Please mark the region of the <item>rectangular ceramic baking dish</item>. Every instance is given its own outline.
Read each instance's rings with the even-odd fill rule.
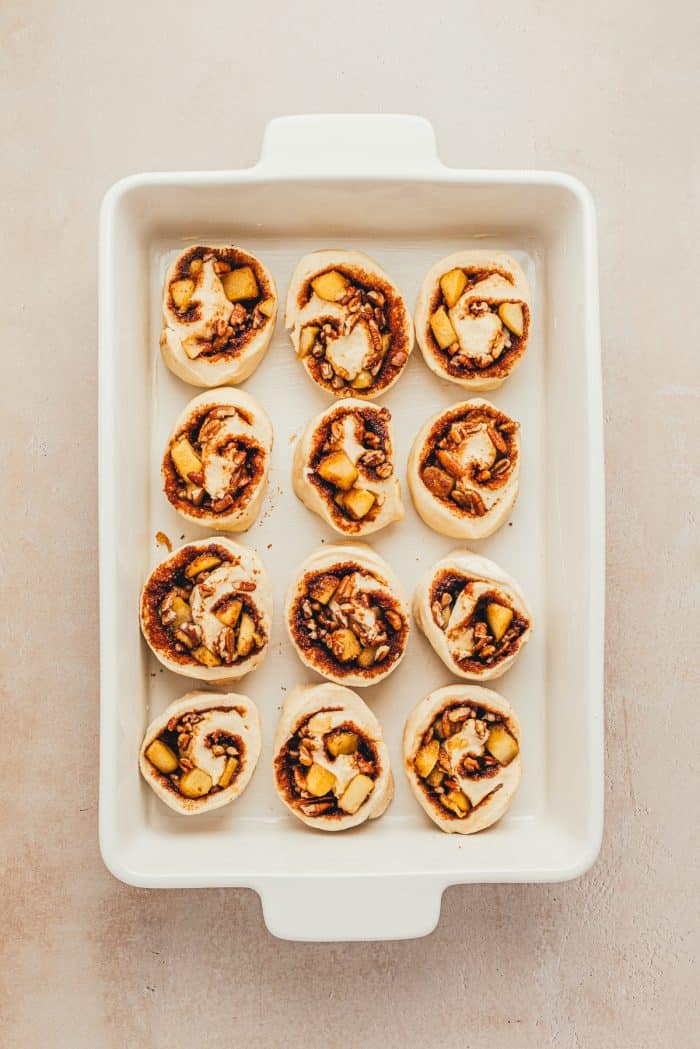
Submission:
[[[437,159],[432,128],[424,119],[400,116],[311,116],[276,119],[267,126],[260,162],[248,170],[137,175],[117,183],[104,198],[100,234],[100,405],[101,752],[100,843],[106,866],[126,883],[148,887],[247,886],[260,893],[267,927],[279,937],[314,940],[417,937],[437,924],[443,889],[457,883],[556,881],[578,876],[593,863],[599,850],[603,817],[603,735],[604,487],[596,241],[593,203],[584,186],[567,175],[549,172],[450,170]],[[154,537],[161,530],[177,544],[206,534],[177,518],[160,490],[159,465],[167,432],[180,408],[197,392],[168,373],[159,356],[160,296],[165,265],[175,252],[194,242],[234,242],[259,255],[273,272],[282,303],[295,260],[310,250],[327,246],[362,247],[388,270],[413,305],[422,275],[435,260],[461,247],[492,246],[511,251],[525,268],[534,291],[534,333],[523,365],[491,398],[522,423],[521,495],[508,525],[473,547],[499,562],[521,582],[534,609],[535,631],[519,661],[495,686],[515,705],[523,726],[523,783],[509,814],[494,828],[472,837],[443,835],[429,822],[411,795],[401,767],[400,736],[407,712],[427,692],[450,681],[448,673],[415,628],[407,657],[393,676],[364,694],[383,723],[395,770],[396,798],[384,817],[345,835],[313,833],[288,815],[273,792],[270,742],[284,693],[310,677],[287,644],[280,608],[292,566],[333,535],[291,492],[290,471],[294,437],[327,400],[296,362],[280,318],[268,355],[245,387],[259,398],[275,422],[275,444],[268,496],[259,520],[242,539],[261,553],[274,581],[276,618],[268,659],[239,686],[258,703],[263,723],[264,749],[251,786],[237,804],[192,820],[166,809],[140,779],[136,754],[147,722],[193,684],[159,668],[141,640],[137,612],[139,591],[150,569],[165,553]],[[425,417],[463,397],[462,390],[431,375],[416,348],[403,377],[384,399],[394,415],[401,477],[413,435]],[[457,544],[426,529],[413,509],[404,483],[407,518],[370,539],[399,574],[408,593],[430,564]]]

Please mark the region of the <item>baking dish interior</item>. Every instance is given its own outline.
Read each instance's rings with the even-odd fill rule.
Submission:
[[[600,585],[602,528],[597,455],[596,319],[590,308],[594,277],[584,195],[567,178],[450,173],[426,179],[259,180],[253,172],[135,177],[115,186],[103,209],[100,338],[102,728],[101,737],[101,844],[106,863],[122,880],[146,886],[253,884],[287,875],[407,874],[439,876],[443,881],[552,880],[574,876],[590,865],[598,851],[601,829]],[[509,815],[489,831],[467,838],[439,834],[412,798],[401,767],[401,731],[407,712],[424,694],[452,679],[414,626],[407,658],[385,682],[362,693],[383,722],[396,780],[395,800],[383,818],[344,835],[315,834],[289,816],[273,794],[270,745],[284,691],[315,676],[305,671],[287,643],[282,617],[283,595],[293,565],[334,534],[296,500],[289,483],[293,441],[306,420],[329,403],[296,363],[280,317],[267,358],[244,388],[259,397],[276,425],[269,493],[259,520],[242,539],[261,554],[273,578],[276,614],[270,651],[263,666],[232,688],[252,696],[260,710],[265,738],[260,763],[249,790],[237,804],[193,820],[167,810],[141,781],[136,757],[143,732],[152,716],[197,684],[163,671],[141,641],[137,612],[141,583],[164,552],[154,537],[161,530],[177,544],[206,534],[177,517],[160,490],[159,466],[167,433],[178,411],[197,391],[169,374],[158,354],[161,279],[169,256],[188,243],[237,242],[262,257],[277,281],[281,304],[294,263],[304,252],[326,246],[361,247],[386,267],[413,306],[422,275],[436,259],[462,247],[496,247],[510,251],[523,264],[533,286],[534,322],[530,348],[521,368],[489,398],[523,424],[521,494],[509,523],[494,536],[471,546],[512,572],[528,594],[536,619],[532,640],[514,667],[494,685],[514,704],[523,726],[523,782]],[[401,478],[416,428],[433,412],[463,398],[461,389],[431,376],[416,349],[402,378],[384,399],[394,415]],[[373,546],[393,565],[409,595],[428,566],[459,544],[429,531],[416,516],[404,481],[405,520],[370,538]]]

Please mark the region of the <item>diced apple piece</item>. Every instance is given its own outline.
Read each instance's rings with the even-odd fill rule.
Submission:
[[[331,452],[322,459],[316,468],[316,472],[325,480],[344,491],[348,491],[353,486],[359,475],[358,470],[344,451]]]
[[[221,660],[212,652],[203,645],[201,645],[192,651],[192,656],[201,664],[207,667],[215,667],[221,665]]]
[[[326,712],[319,712],[311,717],[307,724],[308,728],[311,733],[324,734],[330,730],[332,723],[332,717],[330,713]]]
[[[196,799],[205,796],[210,790],[213,784],[212,777],[204,770],[198,768],[194,768],[185,772],[182,776],[179,782],[179,789],[182,794],[189,798]]]
[[[440,786],[446,774],[443,770],[436,766],[426,778],[426,782],[433,788]]]
[[[339,584],[338,579],[332,575],[321,575],[314,578],[308,587],[308,595],[311,599],[323,605],[327,605],[334,595]]]
[[[172,461],[177,471],[185,481],[190,480],[188,476],[190,472],[200,472],[202,468],[202,463],[194,448],[186,435],[182,434],[173,444],[170,452]]]
[[[441,349],[446,349],[453,344],[458,339],[455,331],[444,307],[440,306],[430,319],[431,328],[436,341]]]
[[[171,598],[170,607],[176,617],[173,626],[180,627],[183,623],[188,622],[191,618],[191,609],[189,603],[178,595]]]
[[[374,781],[368,776],[363,774],[359,774],[352,779],[338,802],[338,806],[345,812],[351,815],[355,814],[374,788]]]
[[[335,787],[337,780],[334,774],[319,764],[313,763],[308,769],[306,776],[306,788],[314,797],[320,797],[328,793]]]
[[[192,579],[202,572],[206,571],[210,571],[217,567],[222,563],[220,558],[215,555],[207,553],[202,553],[194,558],[187,568],[185,574],[188,579]]]
[[[192,649],[195,643],[190,635],[181,629],[177,629],[174,634],[175,639],[186,647]]]
[[[316,277],[311,283],[314,292],[321,298],[327,301],[335,302],[342,298],[346,293],[347,289],[347,282],[343,276],[338,271],[332,270]]]
[[[329,639],[331,650],[336,658],[343,663],[354,661],[359,656],[361,649],[361,645],[353,631],[348,628],[340,628],[331,633]]]
[[[440,286],[447,305],[451,308],[456,304],[467,284],[467,279],[463,270],[456,268],[444,274],[440,279]]]
[[[308,355],[315,343],[320,330],[319,326],[309,325],[301,331],[297,355],[297,359],[301,359]]]
[[[468,813],[471,807],[469,800],[463,792],[459,790],[450,790],[439,796],[442,804],[450,811],[459,818],[464,818]]]
[[[505,727],[503,724],[496,724],[491,730],[487,738],[485,746],[489,753],[502,765],[508,765],[516,756],[519,750],[517,741]]]
[[[227,604],[222,610],[215,613],[218,620],[226,626],[233,627],[238,622],[242,609],[242,602],[238,599],[234,599]]]
[[[353,488],[346,493],[344,499],[344,508],[354,520],[360,520],[366,516],[372,508],[376,500],[375,494],[365,489]]]
[[[388,350],[391,343],[391,339],[392,337],[391,332],[387,332],[381,335],[381,349],[382,355],[385,355]]]
[[[523,336],[524,326],[524,318],[522,306],[518,303],[504,302],[498,307],[498,315],[505,326],[514,334],[519,337]]]
[[[239,759],[233,755],[226,758],[226,759],[223,771],[218,781],[218,786],[225,789],[230,785],[237,770],[239,765]]]
[[[374,664],[376,657],[376,647],[363,647],[357,659],[358,664],[360,667],[367,668]]]
[[[350,385],[354,389],[365,389],[370,388],[373,384],[373,376],[368,370],[362,369],[356,376]]]
[[[258,310],[265,316],[269,318],[273,316],[275,309],[275,300],[272,296],[258,303]]]
[[[145,751],[145,756],[157,770],[164,774],[169,774],[176,770],[178,766],[178,759],[176,755],[169,746],[159,739],[155,739]]]
[[[334,501],[339,508],[344,509],[345,499],[345,493],[339,490],[334,495]]]
[[[437,763],[440,746],[439,740],[433,739],[427,744],[419,749],[415,757],[415,768],[421,778],[426,778],[432,771]]]
[[[486,617],[487,623],[496,641],[500,641],[508,629],[513,619],[513,610],[495,602],[491,602],[486,605]]]
[[[190,279],[180,279],[172,282],[170,286],[170,292],[174,303],[177,309],[185,309],[188,305],[191,299],[195,289],[195,282]]]
[[[330,754],[334,757],[341,755],[349,755],[354,754],[357,750],[359,742],[358,734],[352,731],[345,729],[338,729],[329,734],[326,740],[326,746]]]
[[[230,302],[236,302],[257,297],[259,293],[258,285],[253,271],[250,266],[244,266],[224,274],[221,278],[224,293]]]
[[[252,652],[255,642],[255,624],[253,619],[249,614],[244,612],[241,616],[237,642],[237,651],[238,655],[245,658]]]

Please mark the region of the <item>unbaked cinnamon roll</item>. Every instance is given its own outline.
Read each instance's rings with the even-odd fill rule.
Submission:
[[[264,495],[268,477],[273,437],[270,420],[256,399],[243,391],[225,387],[197,395],[182,411],[169,438],[162,465],[165,494],[178,513],[188,520],[208,528],[236,532],[248,530],[258,514]]]
[[[426,363],[435,374],[468,389],[485,391],[498,387],[519,364],[527,348],[531,317],[529,284],[520,266],[511,256],[499,251],[459,251],[439,261],[428,271],[418,296],[415,318],[417,339]]]
[[[346,830],[367,820],[381,817],[393,797],[393,781],[387,749],[378,720],[356,693],[338,684],[323,683],[296,687],[284,702],[274,740],[274,776],[276,789],[281,799],[294,815],[309,826],[326,831]]]
[[[383,269],[365,253],[348,250],[326,250],[315,252],[301,259],[293,274],[287,297],[285,323],[298,358],[316,383],[336,396],[377,397],[395,383],[403,371],[413,346],[414,333],[412,320],[401,293]]]
[[[518,494],[520,458],[519,424],[486,400],[475,398],[455,405],[431,417],[420,430],[410,452],[407,469],[408,482],[415,507],[427,525],[442,534],[462,539],[479,539],[492,534],[506,521]]]
[[[228,539],[210,538],[189,543],[174,552],[154,569],[144,587],[141,598],[141,624],[144,637],[155,655],[165,667],[184,676],[216,682],[234,681],[256,668],[266,653],[271,630],[272,602],[269,582],[264,566],[254,551]]]
[[[260,362],[271,340],[277,311],[277,295],[273,278],[261,261],[251,254],[235,246],[217,247],[198,245],[187,249],[179,255],[167,271],[163,294],[163,327],[160,339],[161,352],[166,365],[179,377],[192,385],[206,387],[240,383],[252,373]]]
[[[509,808],[521,778],[519,722],[506,698],[491,690],[477,686],[451,685],[432,692],[416,706],[409,716],[404,731],[404,767],[415,796],[429,817],[446,833],[470,834],[484,829],[499,820]]]
[[[219,808],[233,801],[243,793],[253,774],[260,754],[261,742],[260,724],[257,708],[248,696],[233,693],[220,694],[192,691],[173,703],[149,725],[144,737],[139,759],[141,773],[148,784],[169,807],[185,815],[193,815]]]
[[[521,589],[512,577],[492,561],[463,549],[453,551],[434,565],[419,584],[414,595],[413,612],[416,621],[437,654],[454,675],[471,680],[486,680],[498,678],[510,667],[529,638],[532,627],[532,616]]]
[[[400,584],[387,564],[367,544],[347,544],[319,547],[297,570],[288,590],[286,602],[286,620],[290,638],[302,662],[331,681],[356,687],[375,684],[394,670],[405,654],[409,630],[408,612]]]
[[[350,536],[366,535],[375,532],[404,515],[399,482],[394,470],[394,441],[390,410],[349,398],[331,406],[308,423],[296,446],[293,464],[293,487],[299,499],[338,532]]]

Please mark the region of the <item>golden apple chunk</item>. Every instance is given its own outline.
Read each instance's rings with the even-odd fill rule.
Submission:
[[[275,308],[275,300],[272,296],[258,303],[258,310],[265,316],[269,318],[274,314]]]
[[[505,326],[514,334],[519,337],[523,336],[524,326],[524,318],[522,306],[518,303],[504,302],[498,307],[498,315]]]
[[[495,602],[489,602],[486,607],[486,617],[487,623],[496,641],[500,641],[503,637],[511,624],[513,617],[513,610]]]
[[[188,579],[192,579],[202,572],[206,571],[210,571],[217,567],[222,563],[220,558],[212,554],[206,553],[202,553],[193,559],[187,567],[185,574]]]
[[[336,658],[341,662],[350,662],[356,659],[359,655],[361,650],[361,646],[356,636],[352,630],[348,628],[341,628],[332,632],[329,638],[331,650]]]
[[[486,748],[493,757],[502,765],[507,765],[517,756],[519,748],[516,740],[502,724],[496,724],[491,730],[485,744]]]
[[[421,778],[427,778],[434,768],[437,762],[439,753],[440,745],[439,740],[433,739],[427,744],[419,749],[415,757],[415,767],[418,774]]]
[[[348,814],[353,815],[355,814],[374,788],[374,782],[370,777],[363,774],[359,774],[352,779],[338,802],[339,807]]]
[[[430,325],[436,341],[441,349],[446,349],[453,344],[458,339],[455,331],[444,307],[440,306],[430,319]]]
[[[440,279],[440,286],[447,305],[451,308],[456,304],[467,284],[467,279],[463,270],[456,268],[444,274]]]
[[[179,595],[175,595],[170,602],[170,607],[176,618],[172,626],[179,627],[184,623],[191,619],[191,608],[188,602],[183,599]]]
[[[320,765],[314,763],[308,769],[306,776],[306,788],[313,796],[320,797],[331,791],[335,787],[337,780],[335,775]]]
[[[325,480],[344,491],[349,490],[360,475],[358,470],[344,451],[331,452],[322,459],[316,468],[316,472]]]
[[[439,796],[441,803],[458,818],[464,818],[468,813],[471,807],[469,800],[463,792],[459,790],[450,790]]]
[[[363,647],[358,657],[357,661],[359,666],[365,668],[372,666],[376,658],[376,647]]]
[[[368,514],[376,502],[376,498],[375,494],[365,489],[353,488],[345,494],[343,504],[344,508],[354,520],[360,520]]]
[[[357,733],[344,729],[338,729],[329,734],[326,740],[326,746],[330,754],[334,757],[341,755],[351,755],[357,751],[359,740]]]
[[[176,770],[178,766],[178,759],[176,755],[169,746],[159,739],[155,739],[145,751],[145,756],[157,770],[164,774],[169,774]]]
[[[244,266],[222,275],[221,279],[224,293],[230,302],[236,302],[257,297],[259,293],[258,285],[253,271],[250,266]]]
[[[301,331],[297,356],[299,360],[308,355],[315,343],[320,330],[319,326],[313,325],[308,325]]]
[[[338,271],[332,270],[317,276],[311,283],[314,292],[321,298],[327,301],[335,302],[342,298],[346,293],[347,289],[347,282],[343,276]]]
[[[179,783],[179,790],[185,797],[196,799],[204,796],[209,792],[213,784],[212,777],[204,770],[198,768],[194,768],[185,772],[182,776]]]
[[[174,303],[177,309],[185,309],[188,305],[194,292],[195,286],[195,282],[190,279],[184,279],[173,281],[170,286],[170,292]]]
[[[238,622],[242,609],[242,602],[238,599],[234,599],[227,604],[222,610],[215,613],[218,620],[226,626],[233,627]]]
[[[217,785],[222,788],[227,788],[232,782],[234,775],[238,768],[239,762],[238,758],[234,756],[230,756],[226,758],[225,764]]]
[[[426,782],[433,788],[441,785],[446,775],[437,765],[426,778]]]
[[[170,454],[173,463],[177,471],[185,481],[190,480],[188,476],[190,472],[200,472],[202,468],[202,463],[194,448],[186,435],[182,434],[172,445]]]
[[[247,657],[252,652],[255,642],[255,624],[253,619],[249,614],[244,612],[241,617],[237,641],[237,654],[242,657]]]
[[[216,654],[212,652],[203,645],[200,645],[192,651],[192,655],[201,665],[208,667],[215,667],[220,665],[221,661]]]
[[[318,602],[323,605],[327,605],[334,595],[339,584],[338,579],[332,575],[321,575],[312,580],[308,588],[308,594],[311,599]]]
[[[365,369],[361,369],[358,373],[350,385],[354,389],[369,389],[373,384],[373,378],[371,373]]]

